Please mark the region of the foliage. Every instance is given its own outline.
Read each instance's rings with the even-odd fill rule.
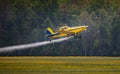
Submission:
[[[75,40],[75,39],[61,43],[41,47],[33,48],[27,50],[19,51],[15,51],[8,53],[1,53],[0,55],[65,55],[86,55],[91,56],[89,55],[109,56],[120,56],[120,45],[120,33],[119,35],[120,29],[120,13],[120,1],[118,0],[0,0],[0,47],[8,46],[13,45],[30,43],[35,42],[42,41],[46,40],[45,35],[45,30],[47,27],[51,27],[55,30],[59,27],[64,25],[65,23],[69,26],[88,25],[89,27],[87,32],[80,33],[82,34],[82,38],[80,39]]]

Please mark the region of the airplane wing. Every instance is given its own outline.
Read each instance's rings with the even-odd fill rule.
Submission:
[[[62,31],[59,31],[59,33],[66,34],[69,36],[72,35],[74,35],[74,33],[70,31],[64,31],[66,30]]]

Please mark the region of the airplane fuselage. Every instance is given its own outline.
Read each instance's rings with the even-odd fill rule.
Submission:
[[[52,34],[48,35],[48,37],[53,39],[58,38],[70,36],[75,36],[79,34],[81,32],[87,29],[88,26],[80,26],[72,27],[65,26],[61,27],[57,30],[58,31]],[[53,31],[52,30],[52,32],[53,32]]]

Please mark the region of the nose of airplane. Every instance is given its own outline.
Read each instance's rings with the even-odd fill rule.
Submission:
[[[88,26],[85,26],[85,32],[87,30]]]
[[[86,28],[88,27],[87,25]]]

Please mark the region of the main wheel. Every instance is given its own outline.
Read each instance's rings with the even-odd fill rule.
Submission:
[[[81,38],[83,36],[79,35],[78,38]]]

